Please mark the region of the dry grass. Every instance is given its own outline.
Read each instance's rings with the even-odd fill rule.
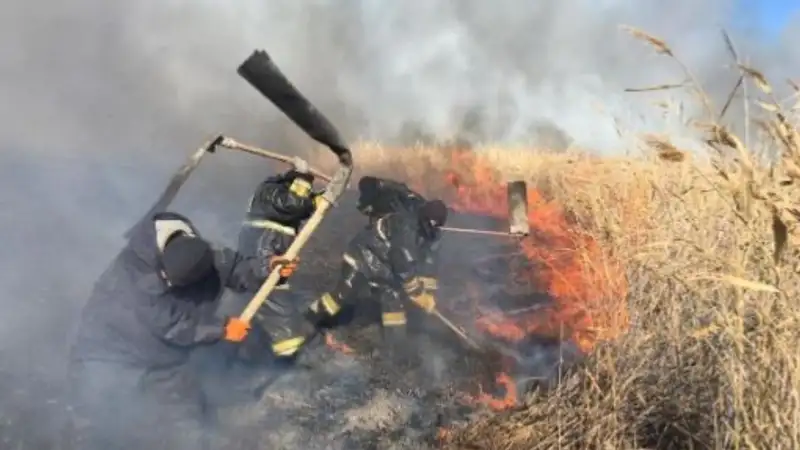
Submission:
[[[792,241],[798,218],[797,182],[800,177],[800,132],[782,102],[776,100],[770,83],[754,68],[740,67],[742,75],[757,88],[752,101],[759,116],[750,118],[761,132],[759,151],[749,148],[717,122],[708,99],[663,40],[629,30],[686,71],[687,87],[696,93],[708,116],[698,120],[708,130],[709,163],[697,162],[662,138],[647,137],[653,157],[605,159],[592,158],[578,153],[554,155],[527,149],[474,149],[475,154],[505,175],[525,177],[582,219],[581,223],[625,264],[630,285],[629,302],[633,322],[630,331],[618,341],[598,347],[585,367],[568,375],[554,392],[531,395],[522,408],[475,423],[454,433],[448,444],[453,448],[498,449],[567,449],[800,448],[800,308],[798,275]],[[454,152],[431,148],[391,149],[363,143],[356,151],[360,171],[431,183],[433,174],[453,165]],[[765,147],[780,155],[769,167],[757,155]]]

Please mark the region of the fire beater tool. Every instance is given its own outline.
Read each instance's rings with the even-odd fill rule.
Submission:
[[[441,227],[443,231],[455,232],[486,235],[504,237],[523,237],[530,234],[530,225],[528,219],[527,183],[523,180],[516,180],[507,183],[508,202],[508,213],[509,227],[508,231],[496,231],[449,227]]]
[[[240,142],[230,137],[218,134],[216,137],[207,141],[193,153],[181,167],[176,171],[167,187],[145,216],[140,221],[152,216],[156,212],[163,210],[169,206],[194,170],[198,167],[206,154],[215,152],[218,147],[236,150],[288,164],[292,164],[294,158],[289,156]],[[327,182],[331,182],[331,177],[314,168],[310,168],[310,172],[317,178]],[[126,234],[126,238],[130,236],[130,229]]]

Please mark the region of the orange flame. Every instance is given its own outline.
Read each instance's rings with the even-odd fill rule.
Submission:
[[[518,342],[530,335],[543,335],[571,340],[585,353],[592,351],[599,342],[612,340],[624,333],[628,326],[629,318],[626,306],[627,282],[622,269],[589,233],[570,223],[563,207],[555,201],[548,200],[537,190],[529,187],[527,194],[531,236],[520,241],[521,252],[534,268],[514,267],[509,275],[509,284],[527,286],[529,292],[546,292],[553,300],[552,304],[526,314],[517,314],[512,317],[494,314],[479,317],[476,324],[481,331],[508,342]],[[457,211],[496,217],[507,221],[508,207],[506,186],[500,174],[488,163],[469,151],[454,151],[450,169],[443,176],[446,184],[433,190]],[[504,409],[516,403],[516,393],[513,381],[504,373],[499,373],[496,381],[506,387],[506,399],[487,399],[484,394],[476,399],[495,409]]]

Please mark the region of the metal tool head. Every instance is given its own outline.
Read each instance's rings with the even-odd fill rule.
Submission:
[[[214,153],[217,146],[221,144],[225,138],[223,135],[218,135],[214,138],[206,142],[191,155],[184,165],[176,171],[171,179],[169,184],[158,199],[143,217],[134,226],[127,230],[124,236],[128,240],[137,226],[137,225],[150,218],[154,213],[159,212],[169,207],[183,185],[192,173],[199,165],[203,158],[208,153]]]
[[[528,219],[527,183],[523,180],[516,180],[507,183],[509,215],[509,231],[511,235],[526,236],[530,233],[530,225]]]

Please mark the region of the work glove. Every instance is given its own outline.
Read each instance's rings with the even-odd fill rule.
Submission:
[[[270,271],[274,270],[274,268],[280,266],[280,276],[284,278],[291,277],[298,266],[299,261],[299,257],[292,259],[288,259],[282,256],[273,256],[270,260]]]
[[[411,297],[412,302],[419,307],[428,313],[430,313],[434,311],[436,307],[436,303],[435,298],[432,294],[426,292],[421,294]]]
[[[224,331],[223,339],[228,342],[241,343],[247,338],[250,327],[248,323],[237,317],[231,317],[226,320]]]
[[[292,161],[293,170],[301,174],[305,174],[309,173],[309,167],[308,162],[299,156],[295,156]]]
[[[326,201],[322,196],[324,192],[315,193],[312,198],[314,204],[314,208],[316,209],[320,208],[320,206]]]
[[[427,291],[437,290],[438,288],[438,281],[436,278],[424,276],[421,276],[417,278],[422,282],[424,290]]]

